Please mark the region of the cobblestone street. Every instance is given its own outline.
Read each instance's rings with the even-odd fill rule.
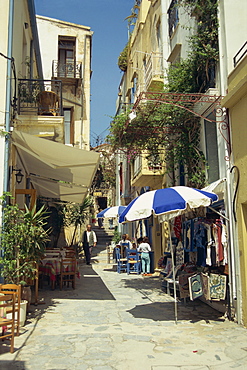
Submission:
[[[226,320],[221,314],[199,301],[178,304],[178,325],[174,321],[174,300],[161,290],[161,284],[158,276],[144,277],[137,275],[118,274],[112,264],[101,263],[96,255],[91,267],[80,262],[81,279],[77,279],[76,289],[66,288],[61,291],[57,288],[53,291],[47,286],[40,290],[39,299],[45,302],[37,306],[31,305],[31,311],[28,315],[26,325],[22,328],[20,336],[15,338],[15,352],[11,356],[8,346],[1,345],[0,369],[47,370],[102,370],[155,369],[159,370],[186,369],[201,369],[224,370],[233,368],[246,369],[247,359],[247,332],[244,328]]]

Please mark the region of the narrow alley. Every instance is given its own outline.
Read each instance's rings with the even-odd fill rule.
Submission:
[[[58,287],[53,291],[47,285],[39,291],[40,304],[37,306],[31,305],[26,324],[21,330],[21,335],[15,338],[15,352],[11,356],[8,346],[1,346],[0,369],[45,370],[121,370],[138,369],[147,370],[198,369],[225,370],[233,368],[246,369],[247,359],[247,330],[225,319],[221,314],[199,301],[178,304],[178,325],[174,321],[174,300],[162,291],[159,276],[144,277],[133,274],[117,273],[113,264],[107,264],[105,245],[97,246],[97,253],[93,256],[92,267],[80,262],[80,277],[76,282],[76,290],[67,287],[60,291]]]

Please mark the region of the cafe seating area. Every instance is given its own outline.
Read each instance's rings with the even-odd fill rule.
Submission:
[[[38,294],[38,288],[41,289],[45,287],[45,283],[48,288],[53,290],[57,288],[61,290],[70,288],[75,289],[76,285],[76,278],[80,277],[77,257],[75,249],[66,247],[61,249],[56,248],[52,249],[46,249],[42,259],[37,267],[37,287],[35,287],[35,294]],[[20,327],[23,325],[21,312],[22,312],[21,304],[28,301],[21,301],[22,297],[22,289],[20,284],[0,284],[0,338],[3,345],[10,348],[10,353],[14,353],[14,337],[20,335]],[[38,302],[37,297],[35,297],[35,302]]]
[[[65,248],[59,249],[56,248],[52,249],[46,249],[43,259],[41,259],[39,266],[39,285],[41,289],[46,281],[50,286],[53,291],[57,286],[62,290],[65,286],[69,287],[71,283],[73,289],[75,289],[76,279],[79,275],[78,262],[76,257],[76,253],[75,249],[71,248]]]
[[[129,274],[134,273],[140,274],[141,272],[141,265],[140,252],[137,251],[137,249],[132,249],[124,248],[126,249],[116,247],[115,250],[115,255],[117,266],[117,271],[118,273],[125,272],[129,275]]]

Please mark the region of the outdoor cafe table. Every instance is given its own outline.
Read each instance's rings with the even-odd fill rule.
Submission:
[[[56,276],[60,274],[61,264],[61,257],[46,257],[40,261],[39,270],[41,272],[45,275],[49,277],[51,282],[52,289],[56,288],[55,287]]]
[[[50,278],[51,284],[52,289],[54,289],[57,276],[60,275],[61,269],[61,257],[50,257],[48,256],[46,257],[40,261],[39,270],[39,271]],[[79,272],[78,263],[77,265],[77,276],[79,279],[80,275]]]

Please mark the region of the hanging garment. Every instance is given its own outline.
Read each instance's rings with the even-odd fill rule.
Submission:
[[[181,216],[177,216],[176,218],[175,216],[174,225],[174,232],[175,236],[179,239],[181,238],[182,226],[182,220]]]
[[[218,258],[220,263],[222,263],[224,259],[224,252],[222,242],[222,224],[221,220],[217,219],[219,220],[216,220],[217,231],[218,241]]]
[[[228,264],[228,242],[227,229],[225,224],[222,224],[222,237],[223,253],[224,257],[223,262],[224,265]]]
[[[184,262],[184,251],[182,242],[180,241],[176,247],[176,251],[175,264],[177,266],[182,265]]]
[[[213,242],[211,234],[211,226],[208,224],[204,224],[206,231],[207,235],[206,254],[206,265],[210,266],[212,265],[211,256],[211,246]]]

